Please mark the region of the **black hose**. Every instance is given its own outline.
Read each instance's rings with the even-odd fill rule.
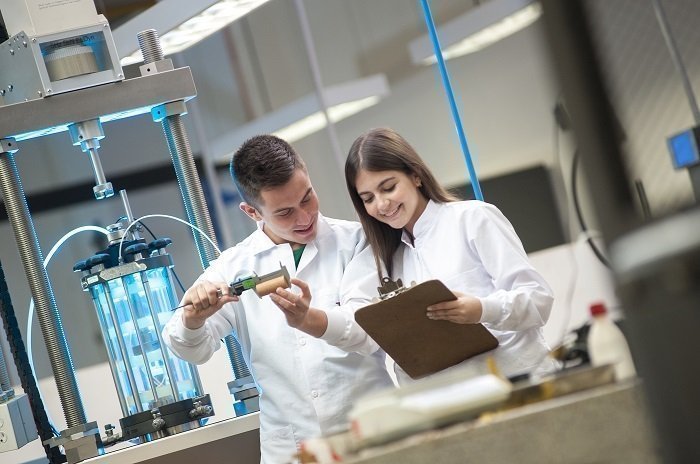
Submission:
[[[39,436],[43,442],[54,437],[55,432],[49,422],[29,360],[14,311],[1,262],[0,263],[0,313],[16,367],[18,371],[22,387],[27,395]],[[43,445],[47,458],[51,464],[66,463],[66,459],[57,446],[53,448],[48,445]]]
[[[572,198],[576,214],[581,230],[585,233],[588,231],[588,227],[584,219],[580,206],[577,188],[577,178],[579,153],[577,149],[573,154],[571,173],[571,182]],[[592,237],[588,236],[587,238],[587,242],[595,255],[600,261],[604,265],[609,268],[611,268],[609,262],[594,242]]]
[[[0,11],[0,43],[4,43],[5,41],[9,39],[9,35],[5,25],[4,20],[2,16],[2,13]]]
[[[175,270],[174,267],[171,267],[170,270],[179,287],[184,294],[186,290]],[[144,222],[139,220],[140,221],[136,221],[145,228],[154,240],[159,239]]]

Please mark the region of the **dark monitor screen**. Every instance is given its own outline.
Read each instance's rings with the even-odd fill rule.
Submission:
[[[522,241],[525,251],[529,253],[566,243],[565,235],[556,202],[549,171],[546,167],[541,165],[495,177],[480,180],[480,185],[486,202],[493,204],[498,207],[509,220]],[[448,189],[462,199],[474,199],[471,184],[465,183]]]

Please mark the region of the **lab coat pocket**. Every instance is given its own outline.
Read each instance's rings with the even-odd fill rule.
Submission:
[[[277,464],[282,463],[295,462],[294,455],[298,449],[298,444],[294,434],[294,431],[291,425],[269,431],[260,431],[261,455],[261,464]]]
[[[331,310],[338,305],[339,301],[338,300],[337,292],[332,290],[320,290],[313,294],[312,293],[312,297],[311,306],[318,309],[327,310]]]

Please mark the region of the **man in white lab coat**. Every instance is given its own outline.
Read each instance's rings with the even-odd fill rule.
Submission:
[[[258,229],[237,245],[224,251],[185,293],[182,303],[188,305],[176,312],[163,331],[165,342],[177,355],[190,362],[199,364],[208,360],[221,345],[220,339],[233,332],[242,346],[246,360],[260,389],[260,437],[262,463],[288,463],[303,439],[341,431],[347,426],[346,415],[354,400],[366,393],[393,385],[384,365],[384,352],[365,345],[374,343],[354,327],[351,282],[356,276],[374,272],[373,263],[350,265],[351,260],[366,246],[360,223],[325,218],[319,212],[319,203],[303,161],[286,142],[273,136],[263,135],[247,140],[235,154],[231,163],[231,173],[244,201],[239,207],[258,224]],[[228,283],[247,270],[261,275],[280,269],[280,262],[289,270],[294,285],[301,289],[260,298],[253,292],[244,292],[240,297],[228,296]],[[373,352],[369,357],[356,351]],[[217,290],[227,296],[218,297]]]

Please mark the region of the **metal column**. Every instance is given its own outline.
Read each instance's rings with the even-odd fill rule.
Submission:
[[[295,8],[300,25],[304,42],[306,52],[314,84],[314,89],[319,102],[320,108],[326,122],[326,130],[330,140],[333,153],[341,173],[344,173],[345,160],[345,156],[342,151],[334,122],[330,119],[328,103],[324,91],[318,58],[312,36],[311,30],[303,0],[295,0]]]
[[[579,0],[542,0],[544,22],[581,154],[581,158],[589,183],[599,224],[610,253],[617,291],[625,309],[627,334],[638,371],[642,379],[665,456],[664,462],[682,463],[700,462],[700,452],[697,393],[700,389],[700,372],[695,366],[700,348],[697,329],[700,324],[700,234],[700,207],[695,207],[643,225],[634,212],[631,184],[624,168],[620,136],[611,104],[606,91],[597,54],[593,44],[583,2]]]
[[[665,11],[660,0],[652,0],[652,5],[663,36],[675,67],[680,77],[693,117],[696,126],[700,125],[700,109],[698,105],[688,73],[685,67],[679,50],[674,37],[671,31]],[[696,200],[700,201],[700,165],[689,166],[688,171]]]
[[[69,428],[81,425],[87,422],[79,392],[72,362],[53,292],[43,262],[43,256],[29,211],[14,157],[17,147],[16,142],[11,138],[0,139],[0,187],[2,191],[7,212],[18,245],[18,249],[36,307],[37,315],[45,342],[56,382],[63,411]]]
[[[189,221],[203,231],[216,243],[217,240],[199,178],[192,153],[181,116],[186,110],[183,101],[167,104],[153,110],[154,120],[160,119],[173,163],[185,208]],[[144,59],[144,65],[155,64],[162,61],[164,57],[157,34],[155,30],[147,30],[138,34],[139,43]],[[243,357],[240,345],[233,335],[225,336],[225,341],[235,378],[240,379],[251,376]],[[203,268],[206,269],[211,261],[217,257],[216,250],[197,233],[193,231],[195,241]],[[161,114],[156,116],[159,110]]]

